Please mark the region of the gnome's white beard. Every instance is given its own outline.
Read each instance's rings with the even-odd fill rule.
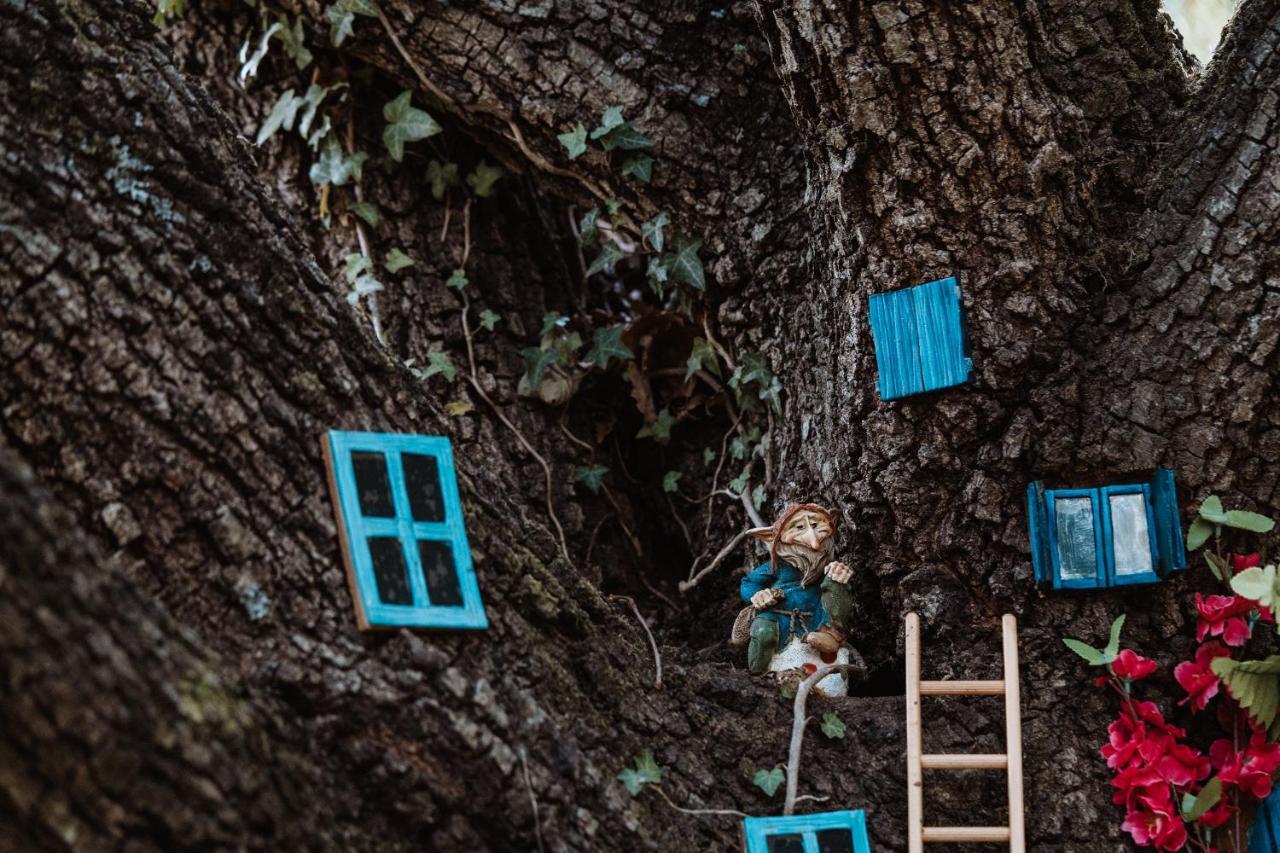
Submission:
[[[818,581],[822,577],[822,572],[828,562],[833,544],[832,540],[829,536],[820,550],[815,550],[799,543],[780,543],[776,549],[777,557],[798,569],[802,572],[802,586],[807,587]]]

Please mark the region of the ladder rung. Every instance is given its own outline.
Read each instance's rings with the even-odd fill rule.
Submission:
[[[964,843],[989,842],[1002,842],[1006,843],[1010,841],[1010,831],[1008,827],[933,827],[925,826],[923,830],[923,841],[927,843],[949,842]]]
[[[977,681],[919,681],[921,695],[1003,695],[1005,691],[1005,683],[999,680]]]
[[[921,767],[928,769],[970,769],[1003,770],[1008,768],[1008,759],[1006,754],[922,754],[921,759]]]

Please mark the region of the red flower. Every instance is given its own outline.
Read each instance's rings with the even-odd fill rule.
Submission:
[[[1101,754],[1111,768],[1120,769],[1154,763],[1174,746],[1175,738],[1185,737],[1185,731],[1166,722],[1156,706],[1150,702],[1136,702],[1133,707],[1139,715],[1136,723],[1127,704],[1122,707],[1119,717],[1108,726],[1109,742],[1100,749]]]
[[[1215,806],[1208,810],[1198,819],[1198,823],[1209,829],[1215,829],[1225,823],[1239,810],[1224,796]]]
[[[1232,560],[1234,571],[1237,573],[1248,568],[1256,567],[1261,565],[1261,558],[1260,553],[1256,552],[1246,555],[1232,554]]]
[[[1124,805],[1130,811],[1139,808],[1154,805],[1161,806],[1170,796],[1168,783],[1152,768],[1144,766],[1133,766],[1121,770],[1112,780],[1111,785],[1117,789],[1113,794],[1113,802],[1118,805]]]
[[[1197,642],[1204,642],[1206,636],[1221,636],[1228,646],[1242,646],[1250,637],[1250,628],[1246,617],[1256,605],[1255,601],[1239,596],[1210,595],[1205,597],[1196,592],[1196,606],[1200,616],[1197,627]]]
[[[1219,692],[1220,681],[1210,668],[1211,661],[1217,657],[1230,656],[1230,651],[1220,643],[1212,642],[1201,645],[1197,650],[1194,661],[1184,661],[1175,668],[1175,678],[1188,694],[1179,704],[1191,703],[1194,711],[1202,711],[1209,701]]]
[[[1222,739],[1214,742],[1210,750],[1210,756],[1215,766],[1219,767],[1219,777],[1225,785],[1235,786],[1245,793],[1260,800],[1266,798],[1272,791],[1272,776],[1280,766],[1280,744],[1267,743],[1265,731],[1253,731],[1248,747],[1236,752],[1230,740]]]
[[[1181,788],[1207,777],[1210,772],[1210,760],[1195,749],[1185,744],[1170,741],[1164,753],[1155,763],[1156,771],[1168,782]]]
[[[1166,794],[1163,802],[1143,803],[1148,807],[1132,809],[1128,812],[1122,825],[1123,829],[1129,832],[1135,843],[1140,846],[1152,846],[1163,851],[1181,851],[1187,842],[1187,832],[1184,824],[1168,796],[1166,787]]]
[[[1155,672],[1157,668],[1156,662],[1144,657],[1129,649],[1125,649],[1120,652],[1116,659],[1111,665],[1112,672],[1118,677],[1125,681],[1130,682],[1143,679]]]

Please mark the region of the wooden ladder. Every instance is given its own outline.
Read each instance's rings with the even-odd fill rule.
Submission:
[[[1004,680],[976,681],[921,681],[920,624],[917,613],[907,613],[905,625],[909,853],[922,853],[924,843],[1007,842],[1011,853],[1025,853],[1020,695],[1016,618],[1011,614],[1003,615]],[[1006,732],[1006,754],[922,754],[921,696],[965,696],[974,695],[1003,695],[1005,700]],[[1007,774],[1009,822],[1008,827],[936,827],[924,825],[922,770],[927,769],[964,769],[1004,770]]]

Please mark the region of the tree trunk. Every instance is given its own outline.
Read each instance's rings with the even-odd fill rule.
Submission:
[[[781,806],[751,784],[754,771],[785,763],[792,704],[725,645],[746,548],[685,595],[675,588],[697,551],[710,556],[748,521],[734,498],[672,503],[660,472],[684,471],[688,495],[712,490],[700,449],[718,450],[739,413],[724,394],[689,395],[669,447],[630,438],[644,421],[617,375],[589,376],[563,415],[516,397],[523,348],[534,345],[544,311],[606,318],[643,274],[630,265],[588,278],[571,221],[605,199],[618,199],[620,231],[662,212],[703,241],[710,285],[672,363],[681,370],[693,334],[713,336],[734,354],[762,351],[785,387],[782,413],[743,415],[767,430],[764,515],[793,499],[825,500],[845,518],[839,555],[856,569],[862,619],[852,638],[873,675],[847,699],[811,699],[811,713],[837,712],[849,727],[842,741],[809,731],[799,790],[868,811],[875,850],[905,848],[901,614],[923,614],[926,677],[996,677],[1002,611],[1020,618],[1030,848],[1104,851],[1123,846],[1099,747],[1109,706],[1058,639],[1101,636],[1117,612],[1129,612],[1126,640],[1166,665],[1189,655],[1188,581],[1080,596],[1037,594],[1031,576],[1022,490],[1033,479],[1098,481],[1165,464],[1176,469],[1184,512],[1210,491],[1264,512],[1280,511],[1277,390],[1276,113],[1280,4],[1246,1],[1209,70],[1196,75],[1155,2],[903,5],[778,0],[691,12],[678,2],[386,3],[324,67],[387,96],[350,108],[356,140],[377,147],[381,104],[406,86],[459,138],[510,170],[498,200],[450,207],[384,164],[371,165],[364,187],[389,219],[374,239],[420,259],[412,273],[377,296],[387,343],[342,298],[341,257],[357,246],[350,215],[325,228],[296,148],[245,144],[272,103],[259,89],[299,85],[285,59],[268,57],[255,90],[234,83],[236,49],[255,22],[242,4],[204,4],[161,40],[131,0],[10,0],[0,5],[0,534],[0,835],[11,849],[734,849],[740,842],[733,816],[680,814],[648,790],[633,799],[614,777],[644,748],[666,767],[661,789],[679,806],[774,814]],[[356,632],[316,439],[330,427],[450,435],[491,629],[480,635]],[[960,275],[976,373],[969,384],[918,398],[879,400],[867,315],[867,294],[952,274]],[[652,183],[623,180],[602,151],[569,161],[554,136],[616,104],[657,143]],[[948,699],[925,707],[929,751],[1002,752],[999,703]],[[926,782],[930,823],[1001,823],[1003,776]],[[459,324],[460,299],[442,285],[456,265],[472,278],[465,305],[492,308],[505,322],[491,335]],[[416,381],[401,362],[443,348],[476,384]],[[574,467],[603,459],[613,469],[607,502],[572,484]],[[637,597],[663,648],[662,690],[642,628],[614,592]],[[322,5],[289,4],[319,55],[329,28]],[[522,440],[550,462],[551,486]]]

